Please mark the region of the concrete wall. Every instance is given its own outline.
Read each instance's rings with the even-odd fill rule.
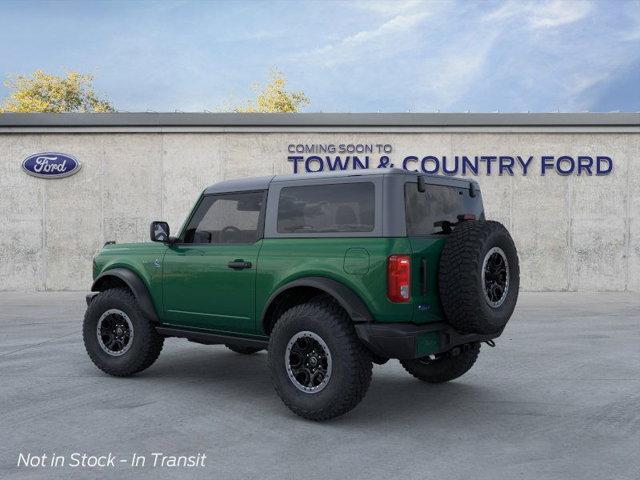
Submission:
[[[522,285],[526,290],[640,291],[640,169],[634,168],[640,153],[639,133],[520,133],[516,129],[509,133],[456,132],[414,133],[165,133],[0,133],[0,290],[52,290],[87,289],[91,281],[91,258],[105,241],[147,241],[149,221],[165,218],[176,232],[202,188],[223,179],[246,176],[291,173],[286,147],[292,143],[393,143],[395,157],[412,154],[453,155],[457,154],[552,155],[609,155],[616,163],[611,175],[597,177],[518,175],[512,177],[479,176],[488,217],[501,221],[510,229],[520,252]],[[48,180],[27,176],[20,168],[25,157],[41,151],[59,151],[76,156],[83,164],[80,173],[64,179]]]

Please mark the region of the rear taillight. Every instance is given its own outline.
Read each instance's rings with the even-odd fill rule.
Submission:
[[[408,302],[410,298],[410,257],[407,255],[392,255],[388,257],[387,276],[388,289],[387,294],[388,298],[393,302]]]

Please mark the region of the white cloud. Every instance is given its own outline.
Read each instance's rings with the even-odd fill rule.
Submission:
[[[591,10],[592,6],[590,2],[584,1],[568,1],[554,0],[554,1],[543,4],[536,8],[532,8],[532,16],[530,20],[530,25],[535,28],[546,28],[555,27],[568,24],[573,23],[587,16]]]
[[[510,19],[524,13],[528,7],[528,4],[511,0],[505,2],[499,7],[483,16],[482,20],[486,22],[496,22]]]
[[[364,0],[355,2],[351,5],[360,9],[387,16],[394,15],[424,7],[428,3],[424,0]]]
[[[579,97],[586,91],[595,85],[596,85],[605,81],[611,77],[611,72],[607,71],[602,71],[586,77],[579,72],[574,72],[568,73],[567,83],[565,88],[566,90],[567,97],[571,99]]]
[[[607,27],[607,23],[596,16],[605,13],[604,8],[611,8],[611,4],[597,4],[587,1],[554,1],[541,2],[524,2],[508,1],[483,17],[483,23],[501,29],[521,30],[522,46],[526,46],[528,54],[521,56],[511,56],[508,66],[521,77],[515,80],[530,93],[534,102],[553,102],[552,109],[559,108],[570,111],[588,110],[593,103],[592,92],[613,79],[617,73],[638,56],[632,54],[632,43],[640,39],[633,34],[638,31],[637,24],[626,29],[582,31],[578,28],[557,28],[576,23],[588,17],[596,24]],[[619,16],[631,20],[633,16],[629,10],[638,12],[639,2],[634,7],[628,7],[629,3],[616,3],[620,8]],[[553,29],[554,35],[543,34]],[[616,41],[628,41],[628,46]],[[504,70],[500,75],[510,75]]]
[[[621,32],[620,34],[622,41],[635,41],[640,40],[640,0],[633,1],[626,5],[628,7],[620,13],[621,17],[627,18],[631,22],[631,27]]]
[[[489,56],[499,35],[499,30],[492,30],[477,33],[473,32],[461,35],[443,51],[426,62],[426,68],[423,76],[425,84],[424,88],[433,103],[432,108],[436,108],[446,110],[463,95],[467,93],[472,86],[477,83],[487,62]]]
[[[548,86],[558,92],[562,92],[567,103],[577,101],[587,89],[597,83],[605,81],[609,76],[609,69],[605,67],[600,74],[584,75],[584,55],[592,56],[590,51],[576,57],[574,45],[565,42],[560,38],[538,35],[534,32],[570,24],[585,18],[591,12],[592,4],[584,1],[568,2],[549,1],[543,2],[506,1],[497,8],[481,17],[473,28],[462,31],[434,55],[426,60],[425,79],[425,92],[431,107],[446,110],[455,109],[461,99],[473,96],[475,91],[485,91],[483,84],[521,71],[524,78],[514,79],[521,86],[528,84],[527,76],[534,82],[528,86],[533,96],[542,86],[539,70],[541,64],[548,65],[551,61],[555,72],[562,72],[563,82],[556,77],[548,78]],[[522,45],[528,45],[529,53],[524,57],[510,56],[510,68],[505,70],[490,59],[497,50],[499,55],[518,50],[518,46],[505,44],[505,39],[512,37],[514,30],[521,30]],[[505,92],[495,92],[496,106],[500,103]],[[556,63],[555,57],[563,58],[562,63]],[[597,60],[594,64],[605,64]],[[542,90],[541,95],[550,94]]]
[[[339,75],[345,65],[365,65],[373,60],[382,59],[387,70],[376,75],[386,79],[382,82],[366,82],[362,68],[355,70],[358,81],[343,83],[341,94],[349,90],[354,98],[391,103],[396,98],[413,111],[481,109],[522,110],[586,110],[593,104],[593,91],[613,80],[619,71],[634,58],[633,49],[638,23],[627,21],[611,28],[599,17],[608,6],[584,1],[513,1],[507,0],[488,11],[479,4],[459,2],[441,10],[429,6],[428,11],[413,11],[411,6],[376,25],[296,57],[322,66],[335,75]],[[590,30],[579,28],[578,22],[585,20],[603,27]],[[360,94],[363,83],[370,85],[367,95]],[[387,3],[378,11],[384,14]]]
[[[582,0],[569,1],[567,0],[555,0],[543,2],[533,2],[515,1],[511,0],[504,3],[498,8],[484,16],[483,20],[490,22],[496,22],[515,19],[518,20],[523,20],[531,27],[535,29],[552,28],[573,23],[586,17],[592,11],[592,5],[590,1]]]
[[[385,22],[375,29],[364,30],[344,38],[337,43],[333,43],[304,54],[300,58],[330,66],[362,59],[372,55],[379,57],[393,54],[410,49],[415,41],[413,32],[429,15],[425,12],[404,15],[398,15]]]

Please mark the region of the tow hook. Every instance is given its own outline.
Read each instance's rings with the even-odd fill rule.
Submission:
[[[486,340],[488,341],[483,342],[487,345],[492,348],[494,348],[496,345],[494,341],[492,340]]]

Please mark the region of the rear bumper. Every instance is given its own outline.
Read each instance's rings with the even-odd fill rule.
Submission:
[[[467,343],[487,341],[499,337],[502,332],[484,335],[476,334],[462,334],[453,329],[450,325],[440,322],[436,322],[425,325],[419,325],[403,323],[382,324],[376,323],[361,323],[355,325],[356,331],[362,342],[376,355],[383,358],[412,359],[447,351],[456,346]]]

